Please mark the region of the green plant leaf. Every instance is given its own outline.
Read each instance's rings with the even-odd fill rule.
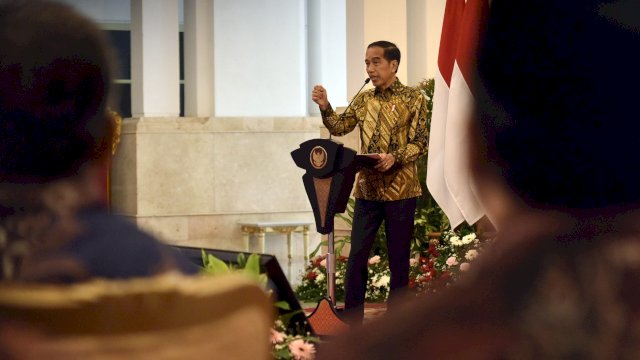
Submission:
[[[277,301],[279,302],[275,302],[274,305],[276,308],[284,310],[291,310],[291,308],[288,302],[286,301]]]
[[[230,272],[230,268],[226,263],[214,256],[208,253],[205,269],[206,272],[214,275],[225,274]]]
[[[273,354],[276,359],[291,359],[291,354],[288,347],[286,346],[283,348],[278,350]]]
[[[342,214],[336,214],[336,218],[337,217],[345,222],[351,226],[352,226],[352,215],[348,217]]]
[[[329,243],[325,240],[322,240],[313,251],[309,254],[309,258],[311,258],[315,257],[319,250],[320,250],[322,246],[327,246],[328,244]]]
[[[203,267],[206,268],[208,263],[208,259],[206,254],[204,250],[205,249],[201,249],[201,255],[202,259]]]
[[[346,243],[346,241],[344,240],[336,244],[334,249],[335,253],[337,256],[341,256],[343,249]]]
[[[259,255],[255,254],[251,254],[247,259],[243,270],[245,274],[254,279],[262,284],[266,284],[266,276],[261,278],[260,267],[260,259]]]
[[[301,310],[295,310],[297,311],[292,311],[285,314],[280,315],[279,319],[280,319],[285,326],[288,326],[292,317],[295,316],[295,315],[304,312]]]
[[[258,278],[258,282],[264,287],[266,287],[268,279],[268,276],[265,274],[260,274],[260,276]]]
[[[245,253],[239,253],[237,257],[237,261],[239,269],[240,268],[245,268],[246,266],[246,258],[244,254]]]

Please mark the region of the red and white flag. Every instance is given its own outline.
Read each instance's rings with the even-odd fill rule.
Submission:
[[[489,13],[489,0],[467,0],[462,21],[459,36],[455,62],[452,75],[448,105],[447,122],[445,136],[445,145],[444,174],[447,186],[449,190],[465,219],[469,224],[473,224],[482,218],[485,213],[475,193],[470,168],[470,138],[477,135],[471,133],[471,124],[475,119],[476,114],[475,99],[472,91],[477,67],[477,57],[480,40],[486,29]]]
[[[457,46],[465,4],[465,0],[447,0],[446,4],[438,57],[438,72],[435,77],[432,116],[431,120],[426,182],[429,190],[434,199],[442,209],[448,218],[452,228],[459,226],[464,220],[463,215],[446,185],[444,173],[445,152],[445,140],[450,86],[457,50]]]
[[[489,0],[447,0],[438,60],[439,73],[436,77],[435,84],[427,172],[427,186],[432,195],[448,217],[452,228],[459,226],[464,221],[473,225],[486,214],[475,193],[470,167],[470,141],[472,134],[470,125],[476,115],[474,96],[472,92],[476,69],[479,44],[485,31],[489,14]]]

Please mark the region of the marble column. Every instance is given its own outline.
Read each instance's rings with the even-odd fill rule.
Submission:
[[[369,43],[380,40],[386,40],[395,43],[401,51],[402,57],[398,71],[398,77],[403,83],[407,84],[407,14],[407,0],[390,1],[386,0],[349,0],[347,6],[347,36],[348,82],[347,87],[350,94],[354,94],[362,85],[367,75],[364,63],[366,48]]]
[[[407,25],[408,31],[407,36],[408,46],[405,57],[407,62],[408,80],[409,84],[416,84],[427,77],[427,55],[428,51],[427,36],[427,14],[426,10],[427,4],[427,0],[407,0]]]
[[[409,84],[416,84],[421,80],[435,77],[437,70],[437,59],[439,48],[440,37],[444,14],[446,0],[407,0],[407,26],[408,32],[407,36],[408,42],[407,56],[408,74],[408,80]]]
[[[426,74],[427,78],[434,78],[437,73],[437,60],[438,56],[440,39],[444,15],[446,0],[423,0],[427,2],[425,8],[426,16]]]
[[[366,47],[365,40],[365,21],[364,16],[365,0],[347,0],[346,13],[347,25],[346,38],[347,60],[347,92],[350,97],[354,95],[362,85],[364,80],[367,76],[364,64],[365,51]]]
[[[326,0],[322,1],[312,0],[307,0],[307,50],[308,56],[307,71],[308,81],[308,94],[316,84],[322,84],[327,90],[334,108],[346,106],[348,102],[348,97],[354,94],[347,94],[347,57],[346,34],[347,23],[346,12],[346,0]],[[318,105],[309,99],[308,112],[313,115],[319,115]]]
[[[184,29],[185,93],[185,117],[208,117],[214,115],[214,105],[213,50],[214,46],[213,35],[213,0],[184,0]]]
[[[132,117],[173,117],[178,116],[180,111],[179,76],[179,23],[178,0],[131,0],[131,25]]]

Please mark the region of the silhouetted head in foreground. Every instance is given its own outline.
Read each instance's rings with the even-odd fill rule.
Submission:
[[[105,182],[107,161],[110,155],[114,125],[107,107],[112,79],[109,48],[103,34],[92,21],[66,5],[47,1],[0,1],[0,279],[12,281],[59,282],[76,282],[95,278],[124,278],[148,276],[176,269],[191,273],[197,270],[169,248],[124,219],[110,215],[105,205]]]
[[[523,2],[497,1],[491,2],[491,13],[485,41],[479,56],[479,80],[477,89],[481,132],[484,138],[489,164],[514,192],[531,206],[567,209],[589,209],[640,204],[640,158],[637,147],[640,125],[638,113],[640,74],[640,20],[638,3],[631,1],[568,1]]]
[[[19,183],[40,183],[76,174],[85,162],[103,157],[110,148],[112,125],[108,119],[106,111],[111,81],[110,55],[101,31],[90,21],[66,5],[51,2],[11,1],[0,1],[0,94],[0,182]]]

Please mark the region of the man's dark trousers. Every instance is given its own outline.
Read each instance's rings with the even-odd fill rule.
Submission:
[[[412,238],[416,205],[416,198],[410,198],[396,201],[373,201],[357,199],[355,204],[351,238],[351,248],[346,270],[345,313],[347,320],[354,324],[361,324],[364,313],[364,302],[368,270],[368,259],[378,230],[382,222],[385,221],[385,226],[391,276],[389,301],[408,285],[408,281],[410,250],[410,242]]]

